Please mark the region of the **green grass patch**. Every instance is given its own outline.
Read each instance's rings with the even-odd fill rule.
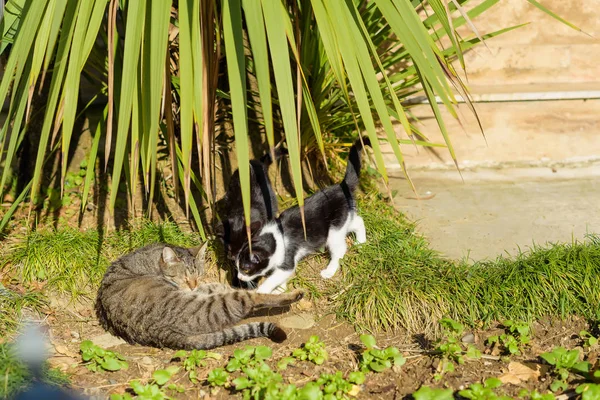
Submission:
[[[17,359],[13,352],[10,343],[0,344],[0,399],[12,398],[15,394],[28,386],[31,382],[32,378],[27,368],[21,361]],[[59,370],[46,368],[44,372],[44,382],[54,385],[61,386],[69,385],[69,378]]]
[[[415,233],[415,226],[382,201],[358,201],[367,229],[368,243],[354,247],[343,260],[343,278],[335,285],[328,286],[327,291],[335,297],[337,314],[364,329],[372,330],[405,328],[412,333],[437,332],[440,318],[449,317],[472,326],[505,320],[531,321],[537,318],[548,316],[566,317],[570,315],[578,315],[593,320],[600,320],[600,240],[592,235],[585,243],[556,244],[543,247],[537,246],[512,258],[499,257],[495,260],[471,264],[444,259],[431,249],[424,238]]]
[[[547,316],[567,317],[574,314],[595,321],[600,320],[600,238],[591,235],[585,243],[558,244],[535,248],[511,258],[500,257],[495,260],[472,264],[444,259],[429,247],[427,240],[415,232],[415,225],[371,192],[368,196],[358,199],[367,229],[368,243],[359,246],[354,245],[342,261],[343,265],[336,279],[324,281],[317,272],[329,261],[327,253],[314,256],[300,266],[294,285],[305,287],[313,297],[326,297],[332,300],[331,307],[341,317],[366,330],[394,330],[402,328],[412,333],[439,332],[438,320],[448,317],[473,327],[504,320],[528,321]],[[73,228],[41,229],[14,241],[0,265],[0,270],[7,270],[21,283],[44,282],[47,291],[94,298],[96,287],[110,262],[122,255],[147,244],[161,242],[184,246],[195,246],[200,238],[195,234],[182,232],[174,222],[156,223],[143,221],[125,231],[113,232],[102,235],[96,230],[81,232]],[[5,296],[0,290],[0,302],[11,305],[10,309],[20,309],[26,304],[35,305],[38,299],[29,295]],[[8,317],[0,317],[0,331],[16,323],[18,312]]]
[[[80,295],[94,297],[93,290],[99,282],[110,263],[120,256],[145,245],[157,242],[163,242],[183,246],[192,246],[198,243],[197,235],[182,232],[174,222],[155,223],[147,221],[142,221],[127,230],[102,234],[97,230],[80,231],[74,228],[40,229],[20,238],[18,236],[0,264],[0,269],[6,269],[22,283],[45,282],[47,289],[63,294],[69,294],[74,297]]]
[[[17,328],[20,321],[22,310],[27,309],[35,311],[39,311],[42,307],[46,305],[46,300],[40,292],[30,291],[24,291],[23,294],[5,287],[0,281],[0,333],[12,331]]]

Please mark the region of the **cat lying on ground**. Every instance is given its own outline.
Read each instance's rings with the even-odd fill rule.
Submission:
[[[360,154],[363,144],[370,145],[369,139],[365,138],[354,143],[350,150],[345,177],[339,185],[332,186],[318,192],[306,199],[304,208],[306,225],[306,240],[304,234],[299,206],[292,207],[284,211],[277,220],[267,223],[252,239],[252,254],[250,254],[248,243],[244,244],[236,260],[239,280],[252,281],[258,277],[270,274],[258,288],[258,293],[270,293],[281,286],[285,291],[285,285],[293,275],[297,264],[302,258],[326,245],[331,255],[330,264],[320,272],[323,278],[331,278],[339,268],[339,262],[346,252],[346,236],[351,232],[355,232],[357,243],[363,243],[367,240],[363,219],[358,215],[354,193],[359,184],[361,161]]]
[[[233,326],[253,311],[263,308],[287,306],[301,299],[304,293],[297,291],[280,295],[262,294],[252,291],[240,290],[218,283],[201,283],[204,271],[206,244],[200,249],[196,248],[189,249],[161,244],[153,244],[127,254],[111,264],[102,280],[96,300],[96,313],[101,325],[112,334],[120,337],[130,343],[175,349],[209,349],[257,337],[268,337],[277,342],[285,341],[286,333],[273,323],[257,322]]]

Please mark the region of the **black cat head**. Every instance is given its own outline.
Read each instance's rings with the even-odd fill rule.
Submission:
[[[245,240],[236,259],[236,264],[238,271],[238,279],[246,282],[251,281],[270,272],[271,259],[275,254],[277,249],[276,242],[274,235],[270,233],[262,233],[252,238],[252,254],[250,254],[248,243]]]
[[[216,230],[216,236],[221,240],[227,259],[233,262],[236,262],[237,257],[241,250],[243,245],[247,243],[247,234],[243,218],[228,218],[223,221]],[[253,236],[263,227],[263,222],[259,220],[254,220],[251,224],[251,236]]]

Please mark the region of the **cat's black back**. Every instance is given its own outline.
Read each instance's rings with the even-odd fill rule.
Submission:
[[[226,255],[231,261],[235,259],[243,243],[247,241],[247,238],[239,170],[236,170],[232,176],[226,193],[223,199],[223,205],[220,215],[222,223],[216,231],[224,246]],[[274,219],[278,214],[278,204],[276,195],[272,187],[268,174],[268,169],[274,160],[269,153],[257,160],[250,160],[251,230],[256,233],[265,223]],[[288,153],[285,148],[277,148],[275,154],[275,160]]]

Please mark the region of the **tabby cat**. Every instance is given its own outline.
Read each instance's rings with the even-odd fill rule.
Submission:
[[[209,349],[257,337],[268,337],[277,343],[286,339],[286,333],[273,323],[257,322],[232,326],[257,309],[290,305],[302,298],[303,293],[299,291],[278,295],[259,294],[252,291],[238,290],[219,283],[203,283],[206,244],[200,248],[184,248],[160,244],[153,244],[127,254],[111,264],[102,280],[96,302],[96,313],[101,325],[110,333],[120,337],[130,343],[175,349]]]

